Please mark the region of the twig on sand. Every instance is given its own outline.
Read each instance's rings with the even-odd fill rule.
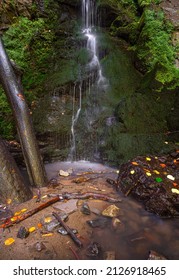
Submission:
[[[79,240],[75,234],[68,226],[61,218],[56,212],[54,212],[52,213],[54,217],[58,220],[64,229],[65,229],[72,239],[76,244],[77,246],[81,248],[82,246],[83,248],[83,245],[81,241]]]

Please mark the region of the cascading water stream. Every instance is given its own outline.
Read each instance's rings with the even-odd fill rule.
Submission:
[[[102,70],[98,56],[97,43],[97,37],[94,31],[95,26],[96,14],[95,0],[82,0],[82,23],[83,21],[82,33],[87,39],[86,48],[91,57],[90,62],[86,65],[86,69],[89,77],[88,82],[81,80],[79,87],[79,97],[77,95],[77,90],[76,85],[74,86],[73,99],[73,109],[71,129],[71,147],[68,159],[72,161],[77,160],[76,143],[76,131],[75,127],[79,119],[80,114],[82,109],[82,87],[84,87],[90,96],[93,87],[95,84],[95,95],[99,94],[98,93],[98,88],[105,89],[107,85],[107,79],[102,75]],[[92,112],[92,109],[95,105],[94,98],[91,97],[91,108],[86,108],[85,112],[87,121],[86,122],[86,129],[89,130],[92,122],[91,118],[94,119],[94,115],[97,114],[98,108],[93,109],[96,112]],[[79,99],[78,107],[75,111],[75,106],[77,98]]]
[[[80,114],[82,102],[82,87],[80,83],[79,86],[79,106],[76,112],[75,113],[75,108],[76,92],[76,84],[74,85],[73,96],[73,110],[72,117],[71,134],[71,146],[70,153],[68,158],[72,161],[76,160],[76,144],[75,129],[75,125],[77,122]]]
[[[82,32],[84,33],[87,38],[87,50],[92,54],[92,58],[89,64],[91,71],[96,67],[97,69],[97,82],[98,86],[104,86],[108,83],[107,82],[105,78],[102,74],[102,71],[99,59],[97,53],[97,39],[95,34],[93,31],[93,30],[95,26],[95,20],[96,16],[95,1],[93,0],[83,0],[82,3],[82,8],[83,28]]]

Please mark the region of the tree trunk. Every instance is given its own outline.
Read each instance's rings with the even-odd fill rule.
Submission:
[[[3,140],[1,138],[0,140],[0,202],[2,203],[6,203],[8,199],[12,199],[13,202],[17,202],[17,203],[26,201],[32,197],[32,193],[30,189],[26,186],[25,185],[23,178],[12,156],[6,147]]]
[[[0,82],[1,82],[8,99],[13,112],[16,123],[17,130],[19,135],[21,146],[25,161],[30,180],[33,185],[37,186],[41,186],[45,185],[46,181],[46,176],[44,166],[41,157],[38,145],[36,139],[32,124],[29,110],[26,103],[25,98],[22,91],[22,87],[18,83],[12,67],[10,61],[6,52],[1,37],[0,39]]]

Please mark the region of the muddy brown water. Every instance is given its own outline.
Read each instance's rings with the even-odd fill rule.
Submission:
[[[84,215],[80,210],[81,206],[78,205],[77,210],[69,215],[68,226],[78,230],[78,235],[84,246],[81,249],[76,246],[69,236],[61,236],[55,229],[52,236],[43,236],[41,230],[37,228],[38,223],[53,212],[58,203],[50,206],[24,221],[19,224],[13,226],[10,230],[0,231],[0,259],[65,259],[77,259],[71,249],[76,252],[80,259],[93,259],[87,255],[87,248],[93,242],[97,242],[100,247],[100,253],[95,259],[105,259],[106,252],[111,251],[115,254],[115,258],[121,260],[144,260],[148,258],[150,249],[156,251],[169,259],[179,259],[179,223],[178,219],[162,219],[144,210],[143,205],[128,197],[124,197],[121,193],[116,193],[115,187],[106,182],[107,177],[116,180],[117,176],[116,170],[100,164],[87,162],[54,162],[56,163],[46,164],[46,168],[48,179],[56,177],[60,169],[65,171],[69,170],[73,171],[73,175],[66,177],[59,177],[61,183],[58,187],[42,189],[42,195],[49,193],[76,192],[96,192],[104,194],[108,194],[113,197],[119,197],[122,201],[114,204],[120,208],[119,218],[121,222],[120,226],[116,230],[112,225],[112,219],[108,218],[106,226],[102,228],[93,228],[86,222],[100,217],[93,213],[90,215]],[[91,209],[96,209],[101,212],[108,207],[111,203],[104,201],[90,199],[86,200]],[[35,225],[36,231],[32,233],[25,239],[21,239],[17,238],[17,233],[21,225],[29,228]],[[17,211],[24,208],[28,210],[32,209],[38,205],[33,198],[32,200],[18,206],[12,210]],[[83,175],[84,172],[91,173],[92,179],[86,182],[82,182],[77,184],[73,182],[73,179],[89,175]],[[7,238],[14,238],[15,242],[9,246],[5,246],[4,243]],[[41,252],[36,250],[37,241],[43,244]],[[82,203],[84,201],[78,200]]]

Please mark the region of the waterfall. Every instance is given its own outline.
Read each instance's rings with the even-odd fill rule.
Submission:
[[[97,38],[94,32],[93,32],[95,25],[96,14],[95,1],[93,0],[82,0],[82,9],[83,29],[82,31],[87,38],[87,50],[92,54],[92,58],[89,64],[90,69],[93,70],[95,66],[96,68],[97,66],[97,82],[98,86],[107,86],[107,82],[105,78],[102,73],[102,69],[100,64],[97,52]]]
[[[84,37],[86,37],[86,48],[91,57],[90,62],[86,66],[86,71],[89,77],[87,81],[80,81],[79,87],[74,86],[73,98],[73,108],[71,130],[71,147],[68,159],[72,161],[79,159],[77,156],[76,133],[77,135],[76,126],[78,121],[81,113],[82,109],[85,111],[83,113],[86,119],[85,123],[84,132],[91,143],[88,146],[88,150],[93,145],[91,153],[96,152],[97,148],[97,143],[96,136],[92,135],[92,125],[99,114],[99,106],[95,96],[97,95],[99,90],[104,91],[108,84],[106,79],[103,75],[102,70],[99,59],[98,52],[97,40],[97,36],[95,32],[96,10],[95,0],[82,0],[82,30],[81,32]],[[82,108],[82,88],[85,89],[87,96],[86,98],[88,105],[86,109]],[[75,108],[77,98],[78,100],[78,108]],[[79,140],[83,143],[85,149],[85,144],[83,140]],[[85,151],[83,153],[83,159],[85,159]],[[81,138],[83,137],[83,133],[82,132]]]
[[[76,160],[76,143],[75,130],[75,126],[78,120],[80,113],[81,109],[82,93],[82,87],[80,83],[79,86],[79,104],[77,110],[78,111],[75,111],[76,95],[76,83],[74,86],[72,101],[73,107],[72,116],[71,133],[71,145],[70,152],[68,158],[68,160],[72,161]]]

